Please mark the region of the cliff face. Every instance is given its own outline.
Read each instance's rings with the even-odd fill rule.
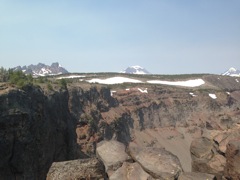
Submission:
[[[177,87],[147,85],[143,88],[148,88],[148,93],[144,93],[138,89],[144,87],[133,87],[127,90],[119,88],[112,94],[109,87],[99,85],[77,84],[70,84],[67,89],[55,89],[55,91],[42,90],[43,88],[29,86],[21,90],[8,87],[2,89],[0,95],[0,179],[45,179],[49,168],[53,162],[70,160],[80,158],[84,158],[95,156],[97,143],[103,140],[109,140],[113,139],[123,143],[126,146],[133,143],[140,147],[151,148],[164,148],[179,158],[182,167],[185,172],[190,172],[192,168],[191,163],[190,145],[193,139],[199,138],[206,134],[210,134],[216,131],[222,132],[232,128],[238,123],[240,123],[240,93],[237,88],[231,89],[231,93],[227,93],[225,90],[205,89],[175,88]],[[218,99],[213,99],[208,95],[214,93]],[[197,142],[194,147],[201,146]]]
[[[68,91],[63,91],[55,92],[46,96],[41,89],[29,86],[22,90],[13,89],[7,93],[1,94],[0,99],[0,147],[0,179],[44,179],[52,162],[55,161],[61,161],[75,158],[75,152],[76,146],[75,137],[75,122],[68,109]]]

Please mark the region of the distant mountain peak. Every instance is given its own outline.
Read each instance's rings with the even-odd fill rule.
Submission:
[[[131,66],[132,68],[139,69],[144,69],[144,68],[138,65],[134,65],[136,66]]]
[[[231,68],[230,67],[228,71],[232,72],[236,72],[238,70],[236,68],[232,67]]]
[[[122,71],[121,72],[121,73],[132,74],[150,74],[146,69],[138,65],[133,65],[135,66],[131,66]]]
[[[12,69],[16,70],[19,70],[25,73],[26,74],[31,74],[36,77],[41,76],[48,76],[52,75],[65,74],[69,72],[64,68],[57,62],[55,62],[51,64],[51,66],[43,64],[44,63],[39,63],[36,65],[32,65],[32,64],[28,66],[18,66]]]
[[[228,70],[223,73],[222,74],[222,75],[233,76],[240,77],[240,71],[237,69],[233,67],[229,68]]]
[[[52,63],[51,67],[56,68],[58,68],[62,66],[57,62],[53,63]]]

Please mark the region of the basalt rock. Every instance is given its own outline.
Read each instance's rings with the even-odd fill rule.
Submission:
[[[97,146],[96,153],[99,158],[104,163],[106,170],[110,176],[111,172],[116,170],[120,167],[122,166],[123,162],[130,158],[128,156],[128,155],[125,151],[125,145],[117,141],[112,140],[110,141],[104,141],[100,142]]]
[[[49,170],[48,174],[47,175],[47,180],[70,180],[81,179],[102,180],[107,177],[105,171],[105,169],[103,163],[96,158],[91,158],[89,159],[82,159],[69,161],[59,162],[54,162]]]
[[[185,172],[181,174],[178,178],[178,180],[215,180],[216,177],[214,175],[205,173],[188,172],[187,172]]]
[[[192,171],[195,172],[209,173],[212,174],[223,175],[223,171],[225,166],[226,161],[224,156],[220,154],[217,153],[214,148],[214,143],[213,141],[206,138],[198,138],[200,139],[196,139],[192,142],[190,150],[191,151],[192,159]]]
[[[234,180],[240,179],[240,139],[238,138],[239,139],[234,139],[229,142],[228,141],[226,152],[226,164],[224,173],[225,177],[227,177]]]
[[[174,180],[175,179],[179,176],[182,171],[182,168],[179,160],[176,156],[162,148],[150,148],[152,147],[144,148],[138,147],[135,143],[131,143],[128,148],[129,153],[132,158],[141,165],[141,167],[153,177],[155,178],[166,179]]]
[[[112,180],[131,180],[135,179],[140,180],[154,180],[154,178],[152,177],[142,169],[142,167],[137,163],[132,163],[124,162],[122,166],[115,172],[111,175],[109,179]]]

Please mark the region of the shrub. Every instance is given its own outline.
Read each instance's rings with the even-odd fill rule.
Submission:
[[[44,83],[44,81],[43,77],[39,77],[36,81],[39,83]]]
[[[47,85],[48,90],[53,91],[53,87],[49,82]]]
[[[26,75],[21,71],[17,71],[9,70],[9,80],[11,84],[15,84],[16,85],[20,88],[21,88],[26,85],[31,84],[32,84],[33,80],[32,75]]]
[[[45,83],[49,81],[47,78],[48,77],[43,77],[39,76],[41,77],[36,78],[36,82],[39,83]]]
[[[60,83],[61,88],[62,88],[66,89],[67,87],[67,81],[64,79],[60,79],[59,83]]]

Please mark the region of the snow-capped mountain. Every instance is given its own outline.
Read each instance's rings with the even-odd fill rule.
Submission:
[[[150,74],[146,69],[140,66],[136,65],[137,66],[133,66],[129,67],[126,69],[122,71],[121,72],[121,73],[132,74]]]
[[[226,75],[231,76],[240,77],[240,71],[237,69],[232,67],[230,68],[225,72],[221,74],[223,75]]]
[[[23,71],[26,74],[31,74],[36,77],[41,76],[47,76],[52,75],[65,74],[69,72],[64,68],[62,67],[61,66],[57,61],[56,63],[52,63],[52,65],[51,66],[40,63],[36,65],[22,66],[18,66],[12,69],[17,70]]]

